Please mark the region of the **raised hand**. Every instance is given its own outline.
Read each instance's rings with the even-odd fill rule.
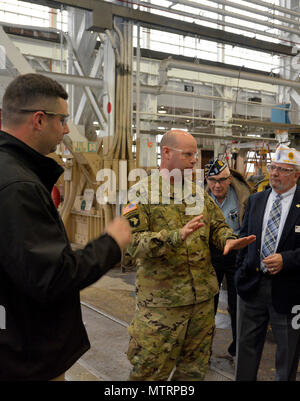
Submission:
[[[108,234],[115,239],[121,249],[128,245],[131,241],[132,236],[131,231],[131,229],[129,223],[127,219],[123,217],[117,217],[109,223],[105,231]]]
[[[256,236],[255,235],[251,235],[249,236],[237,239],[231,239],[227,240],[225,245],[223,255],[227,255],[231,250],[236,250],[241,249],[247,246],[256,240]]]
[[[203,215],[200,215],[195,217],[191,220],[182,228],[180,233],[181,235],[181,239],[184,240],[191,234],[196,230],[201,227],[205,225],[204,221],[203,223],[202,221],[203,219]]]

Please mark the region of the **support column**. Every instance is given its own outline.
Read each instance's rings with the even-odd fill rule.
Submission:
[[[215,124],[216,126],[215,131],[216,135],[220,135],[224,136],[224,141],[216,140],[214,143],[214,157],[217,158],[219,154],[223,154],[225,150],[224,144],[225,136],[232,136],[232,131],[230,127],[227,122],[232,119],[233,111],[232,106],[232,102],[214,102],[216,105],[214,109],[215,113],[215,120],[216,118]],[[217,95],[222,97],[232,99],[232,86],[218,86],[214,88],[218,92]],[[222,128],[218,128],[218,126],[222,126]]]
[[[141,97],[140,108],[140,121],[140,130],[141,134],[140,137],[139,166],[142,168],[157,168],[156,134],[143,134],[142,131],[151,131],[152,125],[151,116],[148,114],[143,114],[143,111],[150,113],[157,114],[157,96],[150,94],[145,94]],[[148,85],[157,85],[157,80],[154,74],[148,74],[146,80],[142,83]]]
[[[97,62],[98,53],[95,49],[98,35],[86,30],[88,22],[88,11],[68,7],[69,17],[69,30],[66,36],[68,47],[68,71],[83,77],[87,76],[100,77],[100,63]],[[70,90],[71,96],[71,112],[77,123],[85,126],[85,131],[90,128],[94,129],[93,121],[98,121],[102,130],[105,130],[106,122],[102,108],[99,100],[102,94],[97,88],[84,87],[84,97],[82,93],[82,88],[79,89],[73,86]],[[87,98],[88,102],[84,102]]]
[[[114,135],[114,129],[115,107],[115,75],[116,77],[115,64],[116,62],[113,47],[108,37],[105,37],[104,42],[104,56],[103,60],[104,64],[104,82],[103,105],[103,110],[107,120],[107,124],[105,128],[105,135],[111,137]]]
[[[290,87],[285,87],[279,86],[279,92],[278,101],[283,104],[290,103],[290,107],[293,111],[289,113],[289,117],[292,124],[299,124],[300,120],[300,93],[299,89]],[[299,81],[300,65],[300,58],[297,54],[294,58],[287,57],[289,58],[282,57],[280,61],[280,75],[285,79]],[[300,39],[299,35],[294,34],[285,32],[282,34],[283,38],[295,43],[299,43]],[[292,146],[300,149],[300,140],[296,137],[299,135],[293,135],[289,134],[288,136]],[[279,5],[288,8],[295,8],[295,2],[288,0],[281,0]],[[295,18],[295,26],[299,23]],[[296,45],[298,52],[300,48],[299,45]],[[293,16],[289,16],[290,18],[294,18]]]

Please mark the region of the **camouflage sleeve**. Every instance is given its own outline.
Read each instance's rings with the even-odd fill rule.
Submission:
[[[238,238],[238,237],[226,222],[226,221],[221,209],[217,205],[209,195],[205,194],[205,201],[207,208],[209,212],[210,230],[210,242],[214,244],[218,248],[223,251],[226,241],[229,239],[234,239]]]
[[[131,242],[126,251],[131,257],[136,258],[141,256],[145,257],[159,257],[165,255],[175,248],[182,244],[182,242],[180,235],[180,229],[171,230],[171,231],[164,229],[158,232],[154,232],[150,231],[151,226],[150,223],[150,218],[149,205],[131,203],[124,208],[122,213],[125,218],[127,218],[132,229],[133,237]]]

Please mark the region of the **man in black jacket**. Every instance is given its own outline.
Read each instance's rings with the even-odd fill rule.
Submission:
[[[54,151],[63,138],[69,131],[67,123],[68,114],[66,101],[68,96],[63,87],[56,82],[39,74],[28,74],[17,77],[8,87],[3,98],[2,113],[3,131],[0,131],[0,207],[1,211],[0,236],[0,305],[5,309],[5,329],[0,329],[0,380],[51,380],[61,375],[75,363],[91,346],[82,320],[80,302],[80,290],[95,282],[120,260],[122,248],[130,242],[131,234],[128,222],[122,218],[115,219],[106,227],[106,233],[88,244],[84,249],[76,251],[72,250],[62,222],[51,197],[52,187],[64,170],[55,161],[45,156]]]

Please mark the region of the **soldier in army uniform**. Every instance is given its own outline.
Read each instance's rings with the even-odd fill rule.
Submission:
[[[255,235],[239,239],[226,223],[223,214],[210,197],[202,190],[202,210],[194,218],[186,212],[190,204],[185,197],[178,190],[176,179],[167,180],[168,172],[179,171],[181,184],[186,171],[191,172],[197,160],[197,145],[194,137],[184,131],[174,130],[166,133],[161,140],[161,163],[160,170],[138,183],[139,202],[130,202],[123,210],[123,215],[128,219],[133,231],[133,240],[127,250],[130,256],[134,258],[137,266],[136,293],[137,305],[135,315],[129,328],[130,340],[127,356],[133,367],[129,380],[167,380],[176,365],[172,380],[203,380],[206,373],[211,350],[212,339],[214,328],[214,295],[219,291],[215,272],[210,261],[209,243],[212,242],[226,254],[231,250],[243,248],[255,240]],[[191,194],[197,202],[197,189],[195,183],[191,183]],[[153,188],[153,178],[157,178],[158,185]],[[169,200],[166,199],[166,185],[170,193]]]

